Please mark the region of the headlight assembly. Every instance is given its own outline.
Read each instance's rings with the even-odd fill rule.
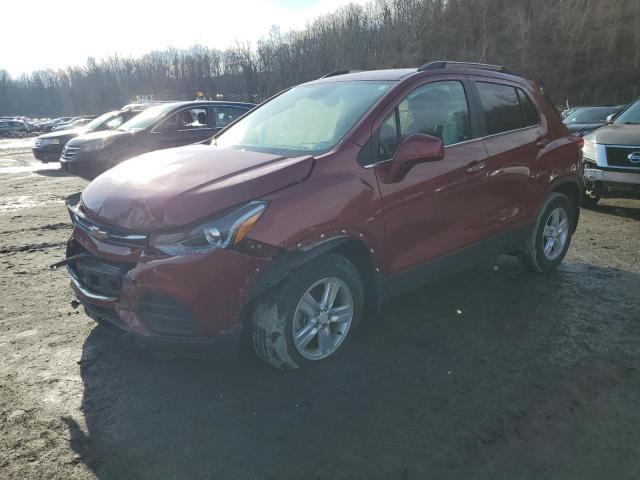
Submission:
[[[60,140],[58,139],[44,139],[43,141],[43,145],[56,145],[60,144]]]
[[[149,245],[166,254],[175,256],[182,255],[202,254],[213,249],[226,248],[239,244],[251,229],[266,209],[268,203],[260,201],[253,201],[223,216],[205,222],[195,227],[185,231],[167,232],[159,232],[151,235],[149,239]]]
[[[82,147],[84,151],[94,151],[102,149],[108,144],[108,142],[104,140],[96,140],[83,145],[83,147]]]
[[[593,163],[597,163],[597,145],[595,141],[584,138],[584,144],[582,148],[583,159],[588,162]]]

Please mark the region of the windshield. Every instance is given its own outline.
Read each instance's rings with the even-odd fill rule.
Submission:
[[[605,123],[608,116],[617,112],[617,108],[583,108],[585,109],[580,109],[568,116],[564,123]]]
[[[169,103],[167,104],[163,104],[152,107],[139,114],[129,121],[121,125],[117,130],[130,131],[136,131],[145,129],[166,113],[176,107],[176,103]]]
[[[89,132],[107,129],[111,130],[116,129],[140,113],[139,111],[130,110],[126,111],[115,111],[106,113],[88,123],[86,126],[85,132]]]
[[[102,125],[118,115],[121,112],[108,112],[98,117],[90,122],[86,126],[85,131],[90,132],[99,129]]]
[[[615,119],[614,124],[640,124],[640,99],[636,101]]]
[[[293,155],[307,153],[316,154],[328,151],[338,143],[348,131],[381,96],[390,89],[392,82],[352,81],[314,84],[295,87],[277,97],[246,116],[215,139],[215,145],[220,148],[238,148],[287,155]]]

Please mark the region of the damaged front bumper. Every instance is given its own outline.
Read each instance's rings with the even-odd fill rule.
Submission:
[[[587,190],[601,197],[636,198],[640,198],[640,172],[630,171],[606,170],[598,168],[586,163],[583,172],[583,179]]]
[[[230,250],[219,249],[205,254],[173,257],[160,254],[147,246],[146,237],[130,232],[116,231],[106,226],[95,223],[77,208],[79,196],[68,200],[68,206],[75,227],[67,247],[67,258],[53,267],[66,267],[75,295],[89,316],[112,332],[152,350],[183,356],[199,356],[208,350],[228,350],[242,335],[244,306],[251,281],[269,260]]]

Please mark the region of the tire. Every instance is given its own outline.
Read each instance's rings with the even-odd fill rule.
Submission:
[[[294,272],[283,282],[265,294],[257,303],[251,313],[251,336],[254,349],[258,356],[279,369],[288,370],[307,367],[332,358],[339,352],[353,335],[361,319],[364,301],[364,291],[363,282],[357,269],[349,260],[340,255],[330,253],[321,256],[304,265]],[[336,291],[330,310],[325,311],[328,306],[323,305],[323,293]],[[351,307],[350,322],[349,317],[349,303]],[[294,332],[298,333],[294,341]],[[328,291],[328,285],[333,285]]]
[[[526,267],[531,271],[544,273],[549,272],[556,268],[563,260],[570,244],[572,234],[574,230],[577,217],[576,207],[564,194],[553,192],[546,199],[537,218],[536,226],[520,254],[520,258]],[[566,222],[563,236],[563,229],[556,229],[551,225],[551,232],[557,232],[559,243],[550,244],[550,239],[554,238],[555,233],[545,237],[545,228],[554,222],[551,215],[564,215]],[[549,244],[553,248],[548,248]]]
[[[599,201],[601,197],[600,196],[585,192],[582,196],[581,205],[583,207],[589,209],[595,208]]]

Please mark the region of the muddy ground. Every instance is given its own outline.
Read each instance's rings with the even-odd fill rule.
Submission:
[[[47,270],[48,265],[62,258],[70,227],[62,199],[84,187],[85,182],[33,161],[27,143],[2,141],[0,147],[0,448],[0,477],[16,479],[48,478],[157,479],[174,478],[257,479],[639,479],[640,468],[640,201],[605,201],[596,211],[584,211],[566,261],[556,273],[536,276],[524,271],[515,259],[505,256],[396,300],[389,308],[386,320],[368,323],[342,357],[311,371],[281,373],[249,357],[163,362],[116,340],[69,304],[73,298],[65,273]]]

